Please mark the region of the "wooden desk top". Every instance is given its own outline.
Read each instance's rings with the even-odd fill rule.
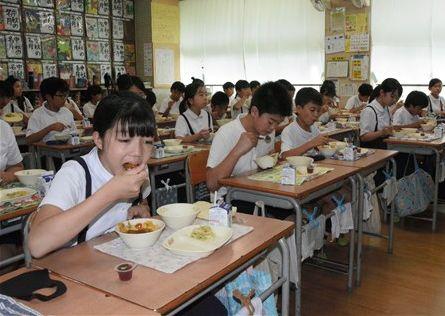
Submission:
[[[37,210],[38,205],[35,205],[33,206],[21,209],[16,210],[14,211],[8,212],[2,215],[0,213],[0,221],[5,221],[14,218],[30,214]]]
[[[47,145],[46,143],[42,142],[39,142],[31,144],[36,147],[48,150],[57,151],[62,151],[75,149],[86,148],[92,148],[95,146],[94,142],[83,142],[77,145],[66,144],[60,145]]]
[[[63,249],[33,262],[35,266],[44,267],[59,274],[150,309],[163,313],[170,311],[182,304],[268,247],[274,244],[281,238],[291,234],[294,226],[292,222],[278,220],[243,214],[238,214],[239,218],[245,221],[245,225],[254,227],[253,231],[216,251],[211,255],[188,265],[172,274],[163,273],[140,265],[134,270],[132,280],[128,282],[119,281],[116,273],[112,268],[124,260],[105,254],[94,249],[94,245],[116,238],[116,233],[109,234],[72,248]]]
[[[45,315],[68,314],[74,315],[99,314],[114,314],[127,315],[131,314],[146,315],[159,315],[153,311],[100,291],[73,281],[64,278],[51,273],[50,276],[52,279],[61,280],[67,287],[66,293],[48,302],[44,302],[34,299],[30,301],[16,300]],[[17,275],[30,271],[29,269],[21,268],[7,274],[0,276],[0,282],[5,281]],[[42,290],[41,292],[47,295],[54,290]]]
[[[219,181],[219,184],[223,186],[241,188],[291,197],[297,199],[301,199],[318,190],[339,181],[343,180],[356,173],[358,169],[344,166],[335,166],[321,163],[319,165],[336,169],[312,180],[304,183],[300,186],[282,185],[277,183],[251,180],[247,178],[250,175],[258,171],[251,172],[244,175],[223,179]]]
[[[162,158],[150,158],[147,163],[148,167],[154,167],[156,166],[170,164],[175,162],[184,161],[187,157],[190,154],[195,152],[189,152],[184,154],[180,155]],[[209,150],[211,145],[206,144],[194,143],[184,143],[184,145],[192,145],[196,147],[201,148],[204,150]]]
[[[360,170],[365,170],[373,167],[377,165],[383,164],[389,159],[397,155],[398,153],[397,151],[376,149],[374,154],[368,156],[355,161],[345,161],[330,159],[326,159],[321,162],[324,164],[339,166],[345,166],[354,168],[358,168]]]
[[[433,148],[440,149],[445,146],[445,136],[440,139],[429,142],[425,141],[413,140],[403,140],[395,138],[388,138],[384,140],[387,144],[399,145],[412,146],[417,146]]]
[[[339,129],[336,129],[332,131],[320,131],[320,135],[321,134],[329,136],[332,136],[340,134],[353,132],[359,130],[356,128],[343,128]]]

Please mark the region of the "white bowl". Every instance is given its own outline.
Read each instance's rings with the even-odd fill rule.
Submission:
[[[430,131],[434,129],[435,127],[436,126],[432,124],[428,124],[429,123],[425,124],[421,124],[422,130],[425,131]]]
[[[133,219],[122,222],[126,225],[128,221],[132,225],[149,221],[153,222],[157,227],[156,231],[145,233],[122,233],[119,229],[117,224],[115,228],[116,231],[128,247],[133,248],[139,249],[148,247],[153,245],[158,239],[165,226],[164,222],[160,220],[151,218],[139,218],[137,219]]]
[[[184,147],[181,145],[176,145],[174,146],[166,146],[164,149],[164,150],[166,153],[170,153],[175,154],[180,153],[184,151]]]
[[[166,146],[177,146],[181,144],[182,140],[183,139],[166,139],[162,141],[164,142]]]
[[[170,204],[162,206],[156,210],[161,217],[167,226],[175,230],[188,226],[192,224],[196,218],[199,211],[194,208],[193,204],[181,203],[173,203],[175,204]]]
[[[262,169],[266,169],[271,168],[275,166],[278,160],[278,155],[265,155],[267,156],[257,157],[255,160],[256,164]]]
[[[307,167],[311,165],[314,161],[314,159],[309,157],[303,156],[292,156],[286,158],[287,162],[289,162],[292,166],[296,168],[299,167]]]
[[[18,178],[20,182],[26,186],[35,186],[37,183],[38,178],[47,170],[41,169],[29,169],[27,170],[23,170],[15,172],[14,175]]]
[[[321,146],[319,147],[318,147],[320,152],[324,157],[328,158],[332,157],[335,153],[336,152],[336,148],[333,148],[329,146]]]
[[[68,141],[70,138],[70,134],[63,132],[59,132],[61,133],[55,133],[54,135],[54,139],[57,141]]]

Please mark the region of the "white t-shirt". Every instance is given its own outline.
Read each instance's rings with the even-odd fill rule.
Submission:
[[[40,207],[47,204],[55,206],[65,211],[79,204],[85,200],[86,188],[86,180],[85,173],[82,167],[78,162],[72,160],[64,163],[56,175],[47,194],[41,202]],[[88,240],[112,230],[116,224],[127,219],[127,211],[131,206],[132,200],[116,202],[105,209],[90,223],[86,236],[86,240]],[[99,159],[97,147],[95,147],[87,154],[82,156],[88,167],[91,177],[91,194],[93,194],[112,179],[113,175],[106,170]],[[143,198],[146,198],[150,193],[151,189],[148,177],[143,187]]]
[[[229,107],[231,110],[231,117],[234,118],[238,116],[239,114],[248,113],[250,106],[251,101],[251,97],[248,98],[243,105],[239,110],[235,109],[234,106],[241,98],[240,97],[236,97],[229,103]]]
[[[298,122],[293,122],[283,129],[281,136],[282,143],[281,146],[281,152],[287,151],[301,146],[307,142],[317,137],[320,133],[319,129],[313,125],[310,126],[310,132],[307,131],[301,128]]]
[[[374,99],[370,104],[361,111],[360,120],[360,135],[363,135],[367,133],[376,131],[375,128],[377,123],[377,129],[379,131],[391,125],[391,120],[388,108],[383,108],[377,100],[378,99]],[[375,110],[376,114],[375,114],[373,110],[368,107],[371,106]],[[377,113],[377,121],[376,123],[376,115]]]
[[[82,113],[77,105],[74,100],[72,100],[69,96],[66,100],[65,105],[66,108],[70,110],[74,110],[78,112],[78,113],[82,115]]]
[[[244,115],[241,115],[232,121],[222,126],[216,133],[212,143],[207,163],[207,167],[213,168],[218,166],[227,156],[236,145],[242,133],[246,131],[240,120]],[[268,154],[274,150],[274,142],[272,141],[268,144],[263,140],[258,140],[257,146],[253,148],[239,159],[230,175],[234,176],[253,170],[257,170],[257,164],[255,163],[255,159]],[[227,192],[226,188],[222,187],[218,192],[220,196],[225,195]],[[275,132],[269,134],[269,135],[273,141],[275,138]]]
[[[405,125],[414,123],[418,122],[420,118],[419,117],[418,115],[413,115],[407,110],[405,106],[403,106],[397,110],[396,111],[393,116],[393,125]]]
[[[183,114],[187,118],[190,125],[193,130],[194,134],[196,134],[203,129],[209,129],[213,130],[213,125],[212,118],[210,113],[203,109],[201,111],[199,116],[194,113],[191,109],[187,109]],[[188,124],[183,116],[179,115],[176,122],[175,129],[175,137],[182,137],[192,135]]]
[[[93,118],[95,110],[96,110],[97,106],[97,104],[95,105],[90,101],[83,105],[83,111],[84,115],[88,118]]]
[[[24,97],[24,107],[25,111],[24,111],[19,108],[17,100],[13,99],[3,108],[3,114],[13,113],[12,108],[14,108],[14,112],[18,113],[22,113],[24,112],[29,113],[33,111],[34,109],[30,102],[28,98]]]
[[[35,133],[40,131],[50,125],[54,123],[59,122],[63,124],[67,127],[64,131],[69,133],[77,131],[74,120],[73,115],[68,109],[64,107],[60,108],[58,112],[54,112],[46,108],[46,104],[45,104],[35,110],[31,116],[28,123],[27,129],[26,136],[29,136]],[[54,140],[55,131],[51,131],[42,139],[44,143],[51,140]]]
[[[345,104],[345,109],[349,110],[361,107],[363,105],[367,103],[360,100],[358,95],[354,95],[356,96],[351,96],[347,101],[346,106]]]
[[[0,171],[4,171],[7,166],[11,166],[17,164],[22,161],[22,157],[19,150],[13,131],[9,124],[0,119]]]
[[[430,94],[429,97],[430,104],[428,108],[428,109],[431,113],[431,108],[433,113],[438,113],[441,111],[445,111],[445,101],[444,97],[440,96],[437,98],[436,98]]]
[[[158,109],[158,112],[163,113],[167,110],[168,106],[168,104],[170,101],[174,101],[169,97],[168,97],[163,100]],[[182,98],[180,98],[179,101],[174,102],[171,109],[169,113],[172,114],[179,114],[179,106],[182,100]]]

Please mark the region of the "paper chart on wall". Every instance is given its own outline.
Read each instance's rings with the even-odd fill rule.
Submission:
[[[327,78],[343,78],[348,76],[348,66],[349,62],[347,61],[328,61],[327,63],[327,67],[326,74]]]
[[[27,54],[28,58],[30,58],[41,59],[42,57],[41,40],[39,35],[26,35]]]
[[[364,81],[368,79],[369,67],[369,56],[365,55],[354,55],[352,56],[351,57],[351,74],[350,76],[351,80],[357,80]]]
[[[4,6],[2,7],[3,13],[3,18],[4,26],[6,30],[12,30],[19,31],[20,29],[20,17],[19,8],[17,7]]]
[[[174,80],[174,53],[173,49],[165,48],[159,48],[155,50],[155,76],[154,80],[156,85],[170,85]]]
[[[350,37],[346,39],[346,52],[352,52],[369,51],[369,36],[368,32],[363,34],[353,34],[347,37]]]
[[[340,52],[344,52],[345,50],[345,38],[344,34],[339,35],[326,36],[325,39],[325,49],[327,54],[337,53]]]
[[[8,73],[10,76],[14,76],[15,78],[24,79],[25,79],[24,68],[24,66],[22,62],[21,61],[19,62],[8,62]]]
[[[22,39],[20,35],[18,34],[6,34],[5,36],[7,57],[10,58],[22,58],[23,56],[23,52]]]
[[[358,84],[345,82],[344,84],[343,82],[339,84],[338,89],[338,95],[341,96],[351,96],[356,94],[358,89],[357,85]]]
[[[340,33],[344,33],[345,17],[345,7],[340,7],[342,8],[338,8],[331,10],[330,15],[330,30],[331,32]]]
[[[85,56],[85,46],[83,38],[73,38],[72,36],[71,40],[72,48],[72,56],[74,60],[84,60]]]
[[[43,79],[51,77],[57,77],[57,65],[54,63],[42,63],[43,71]]]
[[[153,57],[153,53],[152,44],[150,43],[144,43],[144,76],[151,76],[153,75],[152,71]]]

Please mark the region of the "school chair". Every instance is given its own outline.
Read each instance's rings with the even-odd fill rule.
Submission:
[[[24,259],[26,268],[30,268],[31,264],[32,257],[30,252],[29,249],[28,242],[30,227],[33,220],[37,212],[34,212],[23,218],[22,223],[23,247]]]
[[[189,154],[186,160],[186,180],[187,202],[191,203],[195,202],[195,198],[196,186],[200,185],[204,185],[205,189],[207,188],[205,184],[206,182],[206,167],[209,154],[209,150],[202,150],[197,152]]]

